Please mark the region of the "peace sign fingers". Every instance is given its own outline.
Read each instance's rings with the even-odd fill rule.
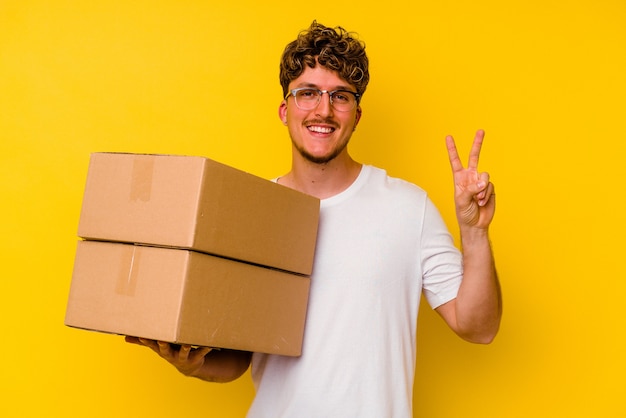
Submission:
[[[476,133],[469,156],[469,159],[467,169],[478,172],[478,163],[484,137],[484,131],[479,129]],[[463,171],[464,167],[460,159],[454,140],[452,136],[448,135],[446,138],[446,143],[450,162],[453,172]]]
[[[484,131],[479,129],[476,133],[472,146],[469,156],[468,169],[477,171],[478,167],[479,157],[482,146],[484,135]]]
[[[463,170],[463,165],[460,160],[454,139],[450,134],[446,138],[446,144],[450,163],[453,173]]]

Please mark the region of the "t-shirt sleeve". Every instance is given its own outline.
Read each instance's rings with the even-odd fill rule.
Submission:
[[[434,309],[456,297],[462,280],[463,274],[462,256],[446,226],[439,212],[430,199],[426,199],[421,247],[422,251],[423,293],[430,305]]]

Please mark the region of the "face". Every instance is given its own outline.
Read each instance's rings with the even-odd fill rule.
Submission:
[[[301,110],[296,106],[294,97],[290,96],[282,102],[279,108],[279,117],[288,128],[292,143],[299,156],[311,162],[318,164],[325,164],[341,156],[348,156],[346,147],[361,115],[361,110],[359,106],[347,112],[336,111],[331,105],[329,95],[323,94],[317,107],[310,110]],[[301,75],[290,83],[289,89],[304,87],[312,87],[322,90],[332,91],[339,89],[343,89],[356,92],[355,88],[338,76],[335,72],[318,65],[314,68],[307,67]]]

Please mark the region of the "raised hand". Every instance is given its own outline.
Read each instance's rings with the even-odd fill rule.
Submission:
[[[455,202],[457,219],[461,228],[470,227],[482,229],[487,229],[492,221],[495,210],[495,197],[494,186],[490,181],[488,172],[478,172],[478,161],[484,137],[484,130],[477,130],[469,156],[467,168],[464,167],[459,157],[453,137],[449,135],[445,138],[454,180]]]

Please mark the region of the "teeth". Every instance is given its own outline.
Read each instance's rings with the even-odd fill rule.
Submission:
[[[311,131],[319,133],[330,133],[334,131],[334,128],[317,126],[310,126],[307,128]]]

